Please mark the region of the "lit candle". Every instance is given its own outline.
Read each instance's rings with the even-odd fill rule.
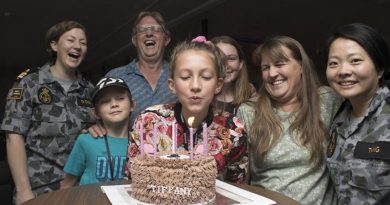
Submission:
[[[153,152],[154,159],[156,159],[157,153],[157,125],[155,122],[153,125],[153,148],[154,154]]]
[[[208,150],[208,136],[207,127],[207,123],[204,122],[203,125],[203,156],[207,156]]]
[[[189,145],[190,151],[190,159],[193,160],[193,152],[194,154],[193,145],[194,140],[193,137],[193,130],[192,126],[195,118],[192,116],[188,118],[188,124],[190,127],[189,126],[190,136],[190,147]]]
[[[176,153],[177,142],[176,138],[177,140],[176,131],[176,124],[174,121],[172,124],[172,152],[175,153]]]
[[[140,148],[141,156],[145,155],[144,154],[144,141],[143,137],[144,131],[143,122],[142,120],[140,126],[139,130],[140,134],[139,132],[140,138]]]

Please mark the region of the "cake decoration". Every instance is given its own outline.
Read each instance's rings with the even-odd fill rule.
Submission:
[[[155,122],[153,125],[153,155],[154,159],[156,159],[157,153],[157,126]]]
[[[206,122],[202,124],[203,132],[202,131],[203,143],[197,144],[196,153],[194,150],[194,135],[193,124],[196,118],[192,116],[187,119],[190,133],[189,151],[177,150],[177,124],[172,122],[172,150],[168,151],[158,151],[158,130],[157,122],[153,123],[153,130],[152,145],[144,142],[143,122],[139,128],[141,154],[132,159],[130,168],[132,183],[132,190],[131,195],[142,204],[203,204],[213,204],[216,198],[215,192],[215,187],[217,172],[217,166],[214,157],[208,154],[208,131]]]
[[[190,143],[189,147],[190,151],[190,159],[193,160],[194,151],[194,147],[193,142],[194,142],[193,135],[193,128],[192,126],[195,119],[195,117],[194,116],[190,116],[187,121],[189,126],[190,134]]]
[[[207,123],[203,122],[202,126],[203,128],[203,156],[207,156],[208,150],[208,136],[207,127]]]
[[[142,120],[139,128],[140,136],[139,134],[140,138],[140,151],[142,157],[144,154],[144,137],[143,135],[144,131],[144,127],[143,122]]]
[[[176,153],[177,143],[177,126],[176,122],[173,122],[172,125],[172,153],[174,154]]]
[[[187,151],[179,151],[178,149],[177,154],[181,158],[168,158],[172,153],[171,151],[159,152],[156,159],[152,156],[147,155],[134,157],[130,170],[132,175],[132,189],[131,196],[142,203],[157,204],[213,204],[215,200],[216,192],[215,188],[217,172],[216,162],[213,156],[196,155],[191,161]]]
[[[191,196],[191,192],[192,188],[186,187],[181,187],[167,186],[149,185],[148,184],[147,188],[151,188],[153,193],[160,193],[164,194],[165,193],[169,194],[184,195]]]

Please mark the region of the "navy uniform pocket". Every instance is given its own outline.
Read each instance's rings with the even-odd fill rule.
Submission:
[[[390,189],[390,182],[389,178],[390,174],[390,166],[389,164],[385,164],[378,162],[380,164],[375,164],[371,163],[366,166],[362,167],[351,167],[351,179],[349,182],[350,185],[357,188],[361,190],[376,191],[380,191],[388,189]]]

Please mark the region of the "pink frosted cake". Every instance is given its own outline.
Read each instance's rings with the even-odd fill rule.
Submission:
[[[212,156],[204,157],[196,154],[191,162],[188,155],[180,154],[178,158],[166,154],[161,154],[155,159],[151,156],[139,156],[133,159],[132,164],[130,169],[132,181],[132,189],[131,196],[140,202],[152,204],[212,204],[215,200],[215,185],[217,173],[216,162]]]

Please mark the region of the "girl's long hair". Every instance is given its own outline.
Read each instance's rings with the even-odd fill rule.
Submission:
[[[233,82],[234,96],[232,103],[235,107],[237,107],[241,104],[245,102],[250,98],[252,97],[255,91],[253,86],[251,85],[249,81],[247,68],[245,60],[245,56],[243,51],[241,47],[237,41],[232,38],[228,36],[218,36],[211,39],[211,41],[215,46],[219,43],[223,43],[228,44],[236,48],[238,54],[239,60],[242,64],[242,67],[238,75],[236,80]]]

